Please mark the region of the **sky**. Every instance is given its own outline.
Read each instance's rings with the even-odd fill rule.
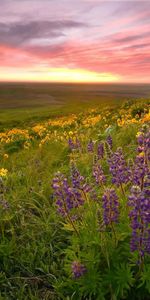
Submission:
[[[150,83],[150,1],[138,0],[123,1],[81,0],[0,0],[0,81],[37,81],[60,82],[109,82]]]

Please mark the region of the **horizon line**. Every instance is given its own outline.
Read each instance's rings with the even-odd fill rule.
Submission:
[[[109,82],[111,81],[105,82],[92,82],[86,81],[88,82],[75,82],[77,81],[72,82],[68,81],[69,82],[57,81],[29,81],[21,81],[23,80],[15,81],[11,80],[11,81],[0,80],[0,84],[24,84],[28,83],[35,84],[61,84],[68,85],[66,84],[75,85],[88,85],[86,84],[95,85],[120,85],[124,84],[133,85],[150,85],[150,82],[130,82],[126,81],[118,82]]]

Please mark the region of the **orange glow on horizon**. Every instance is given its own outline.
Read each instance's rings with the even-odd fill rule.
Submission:
[[[16,81],[20,82],[23,81],[44,82],[52,82],[73,83],[91,83],[112,82],[116,82],[120,81],[120,76],[109,73],[99,73],[91,71],[87,71],[82,69],[57,68],[43,69],[44,68],[38,69],[27,70],[21,69],[16,69],[8,68],[7,71],[5,67],[5,70],[1,68],[0,71],[0,81],[12,81],[12,82]]]

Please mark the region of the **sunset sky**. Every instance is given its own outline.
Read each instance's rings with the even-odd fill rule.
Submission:
[[[150,1],[131,1],[72,0],[0,0],[0,81],[20,81],[89,82],[150,82]]]

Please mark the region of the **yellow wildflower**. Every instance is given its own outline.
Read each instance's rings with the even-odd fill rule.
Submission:
[[[0,171],[0,177],[6,177],[8,172],[8,170],[3,168],[1,168]]]
[[[141,154],[140,152],[138,156],[140,157],[144,157],[145,156],[144,152],[141,152]]]
[[[145,114],[142,120],[143,123],[148,122],[150,122],[150,112],[146,114]]]
[[[136,136],[137,138],[142,135],[144,134],[141,132],[137,132]]]

